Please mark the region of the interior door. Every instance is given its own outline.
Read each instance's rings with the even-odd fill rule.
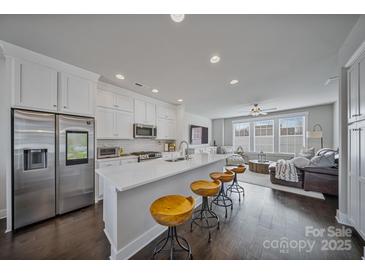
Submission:
[[[13,227],[14,229],[49,218],[55,215],[55,114],[18,110],[13,110],[13,141],[14,143],[12,151],[13,155],[13,200],[14,204],[13,211]]]
[[[58,132],[57,136],[58,150],[57,189],[57,213],[62,214],[82,207],[93,204],[94,200],[94,120],[91,118],[84,118],[73,116],[58,115],[57,120],[57,128]]]

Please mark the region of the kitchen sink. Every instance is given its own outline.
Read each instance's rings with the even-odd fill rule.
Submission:
[[[164,161],[171,162],[176,162],[185,160],[185,157],[177,157],[179,158],[169,159],[168,159]]]

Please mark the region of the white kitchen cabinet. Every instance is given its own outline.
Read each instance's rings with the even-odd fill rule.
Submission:
[[[175,140],[176,138],[176,120],[171,120],[163,119],[159,118],[157,122],[157,139],[164,140]]]
[[[96,105],[101,107],[110,108],[123,111],[132,112],[133,112],[133,99],[131,96],[103,90],[99,89],[97,92],[96,101]]]
[[[360,203],[359,208],[360,212],[359,227],[360,232],[365,239],[365,121],[362,121],[358,123],[359,136],[359,147],[358,151],[359,153],[358,162],[359,160],[358,169],[359,169],[358,173],[359,195],[360,195],[359,200]]]
[[[355,63],[348,71],[348,119],[349,123],[356,121],[359,111],[359,76],[358,63]]]
[[[364,120],[365,118],[365,55],[363,55],[362,58],[360,58],[358,67],[359,71],[359,107],[358,105],[359,108],[357,120]]]
[[[26,60],[14,59],[14,81],[13,85],[14,91],[14,105],[18,107],[32,108],[32,109],[56,112],[58,108],[57,97],[57,71],[49,67],[38,64],[25,61]]]
[[[114,117],[115,111],[109,109],[97,107],[96,114],[96,135],[98,139],[107,139],[114,138],[115,130],[115,126]]]
[[[133,137],[133,114],[128,112],[116,111],[115,112],[115,133],[117,138],[120,139],[132,139]]]
[[[133,114],[128,112],[124,112],[106,108],[97,107],[96,114],[96,133],[97,139],[133,139]]]
[[[134,102],[134,119],[135,123],[142,124],[152,125],[156,125],[156,105],[152,103],[137,99],[135,99]]]
[[[157,117],[163,119],[176,120],[176,109],[172,107],[162,106],[157,106]]]
[[[121,159],[121,165],[129,164],[134,163],[138,163],[138,158],[136,157],[134,158]]]
[[[61,102],[59,107],[59,111],[64,113],[90,116],[94,116],[94,105],[96,84],[92,81],[75,76],[67,73],[61,72],[59,75],[59,102]]]
[[[350,223],[356,227],[359,225],[359,217],[360,212],[359,201],[360,196],[359,195],[359,142],[360,138],[358,129],[357,124],[352,124],[354,125],[349,126],[348,137],[348,143],[349,147],[348,152],[349,152],[348,173],[348,199],[349,203],[348,210],[349,208],[348,216]]]

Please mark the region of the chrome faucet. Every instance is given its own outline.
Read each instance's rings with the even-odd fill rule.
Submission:
[[[185,143],[187,147],[186,149],[185,158],[187,160],[191,159],[190,158],[189,151],[189,143],[186,141],[184,140],[180,142],[179,146],[179,150],[181,150],[181,148],[182,144],[183,144]]]

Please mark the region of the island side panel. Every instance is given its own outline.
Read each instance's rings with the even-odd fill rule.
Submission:
[[[191,182],[201,179],[209,179],[209,173],[216,171],[222,171],[225,164],[225,160],[221,160],[202,167],[198,168],[154,182],[129,190],[117,193],[117,242],[116,247],[117,253],[114,259],[127,259],[133,255],[163,232],[166,228],[156,223],[151,216],[149,208],[153,201],[160,197],[171,194],[180,194],[186,196],[193,196],[197,198],[190,189]],[[200,198],[197,202],[200,203]]]

